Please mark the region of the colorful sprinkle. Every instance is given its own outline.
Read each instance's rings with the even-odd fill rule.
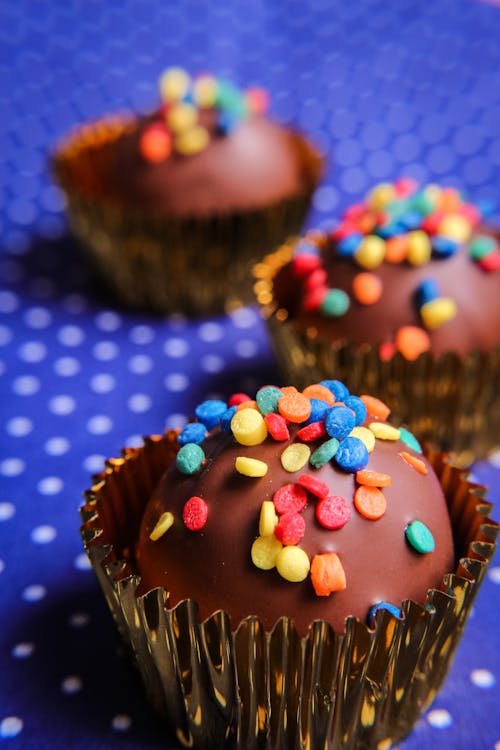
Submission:
[[[382,491],[377,486],[361,485],[356,490],[354,496],[354,505],[356,509],[361,515],[369,520],[377,520],[383,516],[386,510],[387,505],[385,497]]]
[[[325,423],[325,429],[329,436],[338,439],[346,438],[350,433],[356,424],[356,417],[352,410],[344,406],[333,406],[326,412]]]
[[[185,504],[183,510],[183,520],[185,525],[189,530],[196,531],[201,530],[206,524],[208,513],[208,506],[203,498],[196,496],[192,496]]]
[[[389,407],[382,401],[376,397],[364,394],[360,396],[360,398],[366,407],[368,415],[382,422],[386,421],[391,411]]]
[[[228,406],[231,407],[240,405],[240,404],[251,400],[250,396],[244,393],[239,392],[234,394],[229,398],[228,402]]]
[[[169,108],[167,114],[167,123],[170,129],[175,133],[181,132],[193,127],[197,123],[198,114],[196,108],[191,104],[184,102],[180,102]]]
[[[476,261],[479,261],[493,253],[497,248],[497,243],[493,237],[486,235],[477,235],[472,241],[469,247],[469,253],[472,259]]]
[[[338,496],[327,496],[319,501],[315,509],[315,515],[318,522],[321,526],[327,529],[334,530],[341,528],[347,523],[351,515],[351,507],[345,498]]]
[[[416,326],[403,326],[396,331],[395,342],[396,349],[402,354],[404,358],[410,361],[414,361],[423,353],[429,351],[430,347],[430,339],[425,330]]]
[[[302,443],[295,443],[288,446],[283,452],[280,459],[282,465],[285,470],[291,473],[298,471],[304,467],[309,460],[311,453],[310,447]]]
[[[275,506],[273,501],[267,501],[262,502],[259,520],[259,535],[265,537],[274,533],[274,529],[279,520],[275,510]]]
[[[367,408],[363,401],[357,396],[350,395],[345,401],[345,406],[354,412],[355,418],[355,422],[356,426],[362,425],[365,420],[367,416]]]
[[[399,619],[401,618],[402,614],[400,609],[394,605],[385,601],[381,601],[374,605],[368,610],[367,617],[367,624],[370,629],[374,629],[376,624],[376,616],[379,611],[386,611],[395,617]]]
[[[292,582],[301,582],[308,576],[310,568],[310,562],[306,552],[298,546],[286,546],[281,549],[278,554],[276,560],[276,567],[280,575],[286,580]]]
[[[227,432],[231,431],[231,423],[232,419],[237,411],[237,406],[233,405],[224,412],[220,418],[220,426],[222,430]]]
[[[307,490],[312,494],[321,499],[329,495],[329,489],[327,484],[310,474],[302,474],[297,478],[296,484]]]
[[[449,297],[439,297],[429,301],[422,306],[420,310],[420,314],[425,327],[428,329],[434,330],[455,317],[457,313],[457,306],[454,300]]]
[[[231,421],[231,430],[236,441],[241,444],[247,446],[253,446],[261,444],[266,438],[268,433],[266,424],[264,418],[260,412],[254,409],[245,408],[236,412]]]
[[[344,383],[338,380],[323,380],[320,384],[328,389],[332,394],[334,396],[335,402],[343,402],[347,399],[350,394],[349,390],[344,384]]]
[[[299,543],[304,536],[305,528],[305,520],[298,512],[287,512],[280,517],[279,521],[274,530],[275,537],[284,545],[295,545]]]
[[[159,88],[162,99],[166,102],[173,102],[181,100],[186,94],[188,90],[190,82],[190,76],[182,69],[173,67],[166,70],[161,76],[159,80]]]
[[[364,237],[354,253],[354,258],[358,265],[368,270],[372,270],[379,266],[383,261],[385,256],[385,241],[381,238],[375,235],[369,235]]]
[[[400,433],[399,429],[392,426],[384,422],[379,422],[375,421],[370,423],[369,428],[372,431],[376,438],[383,440],[394,441],[399,439]]]
[[[269,386],[259,389],[256,395],[256,401],[260,411],[264,415],[278,411],[278,403],[283,394],[281,390],[273,386]]]
[[[369,272],[363,272],[356,275],[353,280],[352,285],[353,293],[355,298],[360,304],[367,305],[375,304],[381,297],[382,293],[382,280],[376,275]]]
[[[141,135],[139,141],[139,150],[143,158],[150,163],[159,163],[168,158],[172,150],[172,141],[171,137],[163,125],[159,124],[153,124],[146,128]]]
[[[283,441],[288,440],[290,436],[286,421],[280,414],[270,413],[265,416],[265,422],[270,435],[275,441]]]
[[[191,475],[199,471],[205,459],[205,454],[202,448],[198,445],[194,443],[187,443],[181,447],[176,456],[176,466],[180,472],[186,475]]]
[[[282,544],[272,535],[270,536],[259,536],[253,543],[251,549],[251,558],[254,565],[261,570],[270,570],[275,567],[278,555],[282,549]]]
[[[186,156],[192,156],[204,150],[207,146],[210,140],[210,134],[204,127],[198,126],[193,126],[177,134],[174,142],[176,151],[180,154]]]
[[[335,460],[338,466],[344,470],[353,473],[365,468],[366,464],[368,463],[369,455],[366,447],[362,441],[355,437],[346,437],[340,444],[335,456]]]
[[[375,447],[376,440],[375,436],[371,430],[366,427],[362,426],[357,426],[353,428],[350,434],[351,437],[355,437],[362,441],[369,454],[373,451]]]
[[[323,421],[321,421],[311,423],[300,429],[297,433],[297,438],[304,442],[312,442],[317,440],[323,437],[326,433],[325,427]]]
[[[411,265],[416,266],[424,265],[429,262],[431,256],[432,248],[429,237],[426,232],[419,230],[408,232],[407,238],[408,238],[407,260]]]
[[[347,293],[340,289],[329,289],[323,298],[320,307],[321,312],[326,316],[331,317],[339,317],[345,314],[349,308],[350,304],[350,300]]]
[[[306,421],[309,417],[311,412],[311,405],[309,399],[297,391],[292,392],[288,392],[281,396],[278,402],[279,413],[290,422],[299,423]]]
[[[400,455],[403,459],[407,463],[419,473],[425,476],[428,472],[427,467],[423,460],[405,451],[401,451]]]
[[[161,514],[158,520],[149,536],[152,541],[156,541],[160,539],[168,530],[172,526],[174,522],[174,515],[168,511]]]
[[[238,456],[235,461],[235,468],[237,472],[245,476],[256,478],[262,477],[266,475],[268,470],[268,465],[263,461],[249,457],[243,456]]]
[[[336,438],[331,438],[323,443],[317,448],[315,449],[310,458],[311,465],[316,468],[320,468],[331,460],[337,453],[340,443]]]
[[[313,557],[311,564],[311,581],[317,596],[327,596],[334,592],[344,590],[347,585],[345,572],[339,557],[335,552],[318,554]]]
[[[309,417],[306,423],[307,424],[324,420],[324,418],[329,407],[329,402],[315,398],[310,398],[311,412]],[[330,396],[333,404],[333,397],[330,392]]]
[[[416,437],[410,431],[403,427],[400,427],[400,440],[413,450],[418,453],[423,453],[422,448]]]
[[[378,487],[378,488],[390,486],[392,482],[391,476],[385,473],[366,469],[356,472],[356,480],[359,484],[364,485]]]
[[[185,425],[178,437],[178,441],[180,445],[184,445],[188,443],[194,443],[200,445],[205,439],[207,435],[207,430],[204,424],[200,422],[193,422]]]
[[[434,538],[429,528],[423,523],[421,521],[415,520],[408,525],[405,531],[405,536],[411,547],[421,554],[426,554],[431,552],[434,550],[435,546]]]
[[[313,401],[320,403],[325,402],[329,405],[331,405],[335,402],[335,398],[331,390],[324,385],[318,383],[307,386],[302,392],[303,395]]]
[[[306,507],[307,501],[307,495],[304,489],[297,484],[290,484],[284,485],[275,492],[273,496],[273,506],[278,514],[282,514],[292,512],[299,513]]]
[[[195,414],[199,421],[203,423],[209,431],[218,424],[221,417],[227,410],[227,404],[220,400],[213,399],[202,402],[195,408]]]

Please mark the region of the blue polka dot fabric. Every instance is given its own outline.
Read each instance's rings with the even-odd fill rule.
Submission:
[[[0,746],[14,750],[176,748],[176,743],[147,706],[135,674],[121,653],[114,627],[80,543],[78,509],[91,476],[125,445],[140,445],[142,435],[182,426],[200,401],[255,389],[278,378],[265,327],[253,306],[226,316],[190,321],[178,315],[161,320],[114,307],[68,232],[62,197],[49,174],[48,157],[57,140],[77,123],[119,110],[146,111],[156,99],[156,79],[165,66],[181,64],[193,72],[209,69],[242,85],[262,85],[271,91],[273,116],[303,128],[326,154],[328,171],[314,198],[309,225],[323,225],[376,182],[404,175],[423,181],[440,181],[466,190],[472,199],[488,205],[493,218],[500,221],[500,7],[471,0],[385,3],[375,0],[353,2],[244,0],[217,3],[204,0],[99,2],[6,0],[0,4],[0,439]],[[497,555],[486,579],[445,687],[401,747],[405,750],[434,747],[500,750],[500,559]],[[490,500],[500,500],[500,453],[472,468],[477,480],[490,484]]]

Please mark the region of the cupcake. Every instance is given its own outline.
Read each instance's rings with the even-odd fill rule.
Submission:
[[[269,98],[263,88],[241,91],[227,81],[205,74],[192,78],[182,69],[170,68],[159,78],[160,104],[150,115],[109,117],[77,129],[57,148],[53,161],[55,177],[66,194],[71,225],[115,293],[126,305],[162,313],[180,310],[190,313],[216,312],[251,299],[251,267],[264,248],[270,250],[300,228],[321,172],[321,157],[302,135],[265,117]]]
[[[440,449],[455,451],[463,465],[497,445],[500,428],[500,233],[485,224],[479,207],[466,201],[455,189],[430,185],[421,189],[412,181],[404,179],[375,187],[364,202],[349,207],[340,223],[330,232],[312,232],[268,256],[255,267],[255,291],[266,318],[278,361],[286,377],[300,384],[325,377],[334,369],[354,390],[369,390],[388,403],[396,417],[408,424],[422,440],[434,440]]]
[[[196,419],[181,430],[147,438],[143,447],[123,451],[121,458],[110,461],[85,498],[82,529],[85,546],[120,632],[138,668],[151,701],[183,746],[198,748],[387,748],[406,735],[441,685],[495,546],[498,525],[489,520],[483,488],[469,483],[462,471],[450,464],[445,454],[423,450],[412,432],[391,423],[388,407],[374,396],[353,396],[339,380],[327,380],[299,391],[292,387],[263,386],[252,400],[239,394],[227,401],[207,400],[196,408]]]

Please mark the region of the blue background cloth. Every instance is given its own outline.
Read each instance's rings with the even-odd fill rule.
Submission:
[[[279,380],[265,328],[253,306],[230,316],[191,321],[178,317],[163,319],[133,314],[114,306],[67,233],[63,199],[49,176],[47,157],[58,138],[78,122],[122,109],[145,110],[156,103],[156,78],[167,65],[183,65],[193,72],[209,69],[242,85],[263,85],[271,91],[273,116],[302,127],[326,153],[329,169],[316,194],[309,224],[321,225],[376,182],[407,174],[424,182],[435,180],[467,190],[471,198],[499,206],[500,168],[500,8],[470,0],[332,2],[324,0],[198,2],[194,0],[134,2],[4,0],[0,5],[0,443],[0,746],[14,750],[67,748],[175,748],[149,709],[132,670],[120,654],[113,624],[82,550],[77,511],[91,475],[124,445],[140,444],[140,436],[183,424],[199,401]],[[444,689],[402,747],[406,750],[433,747],[475,750],[500,749],[500,564],[498,555],[483,587]],[[500,453],[474,467],[475,477],[491,485],[490,499],[499,501]]]

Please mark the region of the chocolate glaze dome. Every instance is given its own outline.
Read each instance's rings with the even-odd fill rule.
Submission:
[[[246,616],[257,615],[268,630],[284,614],[293,618],[301,635],[315,619],[327,619],[340,634],[349,614],[365,621],[371,608],[382,603],[398,610],[405,598],[424,604],[428,589],[441,587],[443,576],[455,568],[450,522],[440,483],[410,432],[394,428],[386,421],[387,411],[379,400],[352,397],[338,381],[328,381],[300,394],[294,389],[262,388],[255,402],[240,405],[206,401],[197,410],[198,420],[181,431],[177,462],[170,466],[154,491],[144,512],[136,549],[136,563],[141,579],[139,594],[160,586],[167,590],[169,607],[188,597],[197,601],[202,619],[222,608],[230,614],[233,628]]]

